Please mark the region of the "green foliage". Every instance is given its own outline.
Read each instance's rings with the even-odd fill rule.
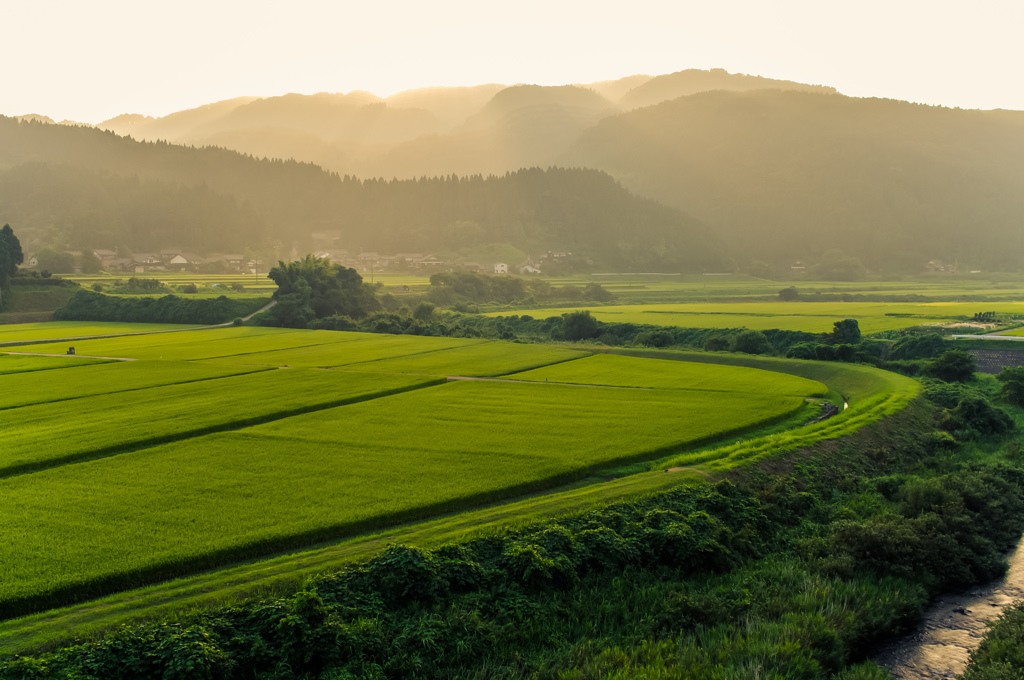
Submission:
[[[24,256],[19,239],[15,235],[9,224],[5,224],[0,231],[0,311],[6,306],[6,299],[10,292],[11,280],[18,271],[18,266],[24,262]]]
[[[857,345],[861,340],[861,334],[857,319],[845,319],[843,320],[834,322],[834,329],[827,339],[831,344],[842,345]]]
[[[729,341],[726,337],[719,335],[713,335],[705,340],[702,348],[706,351],[727,351],[729,348]]]
[[[795,301],[799,299],[799,291],[795,287],[791,286],[780,290],[778,294],[778,298],[780,301],[789,302]]]
[[[766,354],[772,351],[771,346],[766,336],[763,332],[755,330],[745,330],[733,337],[731,344],[731,350],[748,354]]]
[[[636,345],[660,348],[671,346],[673,339],[671,333],[664,331],[642,331],[635,336],[633,342]]]
[[[435,305],[428,302],[420,302],[413,311],[412,317],[417,321],[424,322],[428,322],[433,316],[435,308]]]
[[[159,298],[143,297],[115,297],[81,289],[62,307],[54,313],[54,318],[60,321],[92,321],[197,324],[214,324],[226,322],[236,317],[249,315],[265,304],[266,298],[237,299],[224,296],[206,299],[189,299],[168,295]]]
[[[1006,610],[1000,618],[992,624],[979,647],[971,653],[968,667],[962,675],[962,680],[1024,680],[1024,603],[1019,603]]]
[[[614,295],[599,284],[592,282],[585,284],[582,292],[582,296],[584,299],[599,302],[608,302],[614,299]]]
[[[1024,367],[1004,367],[997,377],[1001,384],[1000,397],[1009,404],[1020,407],[1024,407]]]
[[[943,428],[962,437],[977,433],[983,436],[1008,432],[1014,428],[1014,422],[1005,411],[991,405],[987,399],[976,397],[967,397],[960,401],[954,408],[945,410],[940,419],[940,423]]]
[[[43,247],[36,252],[37,266],[43,271],[69,274],[73,272],[75,263],[75,257],[72,253],[65,251],[57,251],[49,247]]]
[[[598,322],[587,309],[582,311],[570,312],[562,315],[562,335],[566,340],[575,341],[597,337],[599,326]]]
[[[976,361],[972,355],[963,350],[948,350],[930,362],[925,370],[926,375],[949,382],[966,382],[972,378],[976,368]]]
[[[364,283],[356,270],[331,263],[327,260],[308,255],[303,260],[287,263],[281,262],[269,272],[268,277],[279,286],[274,296],[278,304],[266,313],[261,321],[268,324],[296,328],[305,328],[311,319],[339,315],[355,319],[362,318],[381,308],[372,288]]]

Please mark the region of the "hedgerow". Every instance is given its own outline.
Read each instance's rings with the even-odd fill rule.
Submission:
[[[78,290],[66,304],[54,313],[54,318],[59,321],[91,321],[202,324],[225,323],[237,317],[244,317],[254,312],[267,303],[266,298],[229,298],[225,295],[214,298],[185,298],[169,295],[158,298],[146,297],[114,297],[86,290]]]

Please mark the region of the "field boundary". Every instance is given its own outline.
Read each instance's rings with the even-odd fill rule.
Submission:
[[[74,464],[92,461],[142,450],[158,445],[193,439],[204,435],[232,431],[308,413],[368,401],[406,392],[446,384],[444,377],[431,380],[425,380],[404,386],[330,401],[317,404],[278,411],[272,413],[249,417],[177,433],[133,441],[127,445],[115,445],[37,462],[32,462],[4,467],[0,465],[0,480]]]

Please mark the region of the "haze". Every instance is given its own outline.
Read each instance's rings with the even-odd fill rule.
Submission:
[[[9,58],[0,78],[0,113],[13,116],[34,113],[93,124],[129,111],[156,116],[236,96],[366,90],[382,96],[417,87],[490,83],[551,85],[609,80],[636,73],[661,74],[688,68],[712,68],[833,86],[847,95],[884,97],[956,107],[1024,109],[1024,90],[1016,86],[1022,54],[1017,36],[1024,25],[1024,3],[1006,0],[964,4],[947,2],[715,2],[558,2],[526,0],[513,5],[464,1],[348,3],[308,0],[289,3],[191,0],[155,5],[117,0],[84,3],[63,1],[42,3],[2,3],[0,19],[7,28],[3,45]]]

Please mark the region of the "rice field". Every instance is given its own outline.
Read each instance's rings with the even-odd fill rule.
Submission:
[[[21,407],[5,413],[4,445],[0,455],[0,476],[46,467],[222,429],[236,428],[265,420],[379,395],[430,382],[430,378],[372,374],[341,374],[322,371],[296,369],[290,372],[278,370],[223,377],[191,383],[169,385]]]
[[[85,359],[69,360],[63,361],[58,357],[23,357],[27,359],[35,359],[39,363],[61,361],[64,368],[54,367],[43,377],[30,372],[16,373],[5,378],[0,396],[0,410],[32,405],[52,403],[114,393],[121,393],[166,385],[190,383],[265,370],[251,367],[218,366],[195,363],[153,361],[141,364],[137,362],[100,362]],[[122,395],[128,399],[134,395]]]
[[[802,396],[825,396],[828,387],[816,381],[812,390],[806,378],[755,369],[721,365],[673,362],[668,360],[599,354],[575,361],[549,366],[507,376],[512,379],[532,381],[619,386],[638,386],[662,389],[679,389],[695,391],[730,392],[741,392],[757,395]]]
[[[7,375],[67,368],[81,367],[98,364],[109,363],[107,360],[69,357],[50,357],[28,356],[13,354],[0,354],[0,375]]]
[[[69,322],[44,322],[42,323],[12,324],[0,324],[0,343],[64,338],[98,336],[120,334],[148,332],[200,327],[200,326],[165,324],[133,323]]]
[[[97,339],[75,343],[79,353],[136,360],[97,364],[83,357],[0,356],[0,369],[11,361],[0,402],[5,424],[0,466],[0,542],[13,548],[0,552],[0,616],[9,617],[237,561],[506,498],[576,480],[601,469],[666,456],[784,419],[807,409],[805,399],[828,391],[818,381],[752,369],[620,356],[594,356],[584,350],[479,340],[236,327]],[[18,351],[63,350],[43,342]],[[449,381],[444,376],[506,376]]]
[[[769,302],[757,303],[721,302],[715,303],[648,304],[601,306],[585,306],[493,312],[488,316],[505,316],[513,314],[528,314],[537,318],[556,316],[581,309],[588,309],[595,318],[607,322],[675,326],[687,328],[747,328],[757,330],[779,329],[819,333],[830,332],[835,321],[850,318],[856,318],[863,334],[925,325],[949,323],[968,319],[978,312],[990,311],[1024,319],[1024,302],[940,302],[918,303],[806,302]]]

